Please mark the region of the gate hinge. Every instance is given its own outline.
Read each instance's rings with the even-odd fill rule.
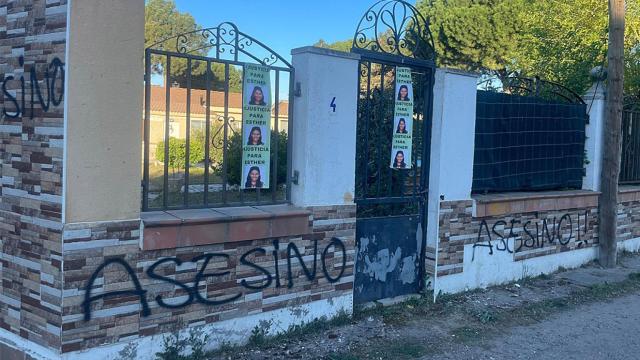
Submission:
[[[296,82],[294,93],[294,96],[297,97],[302,97],[301,83],[300,82]]]

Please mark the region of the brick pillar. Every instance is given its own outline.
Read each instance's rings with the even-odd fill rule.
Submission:
[[[62,270],[62,231],[63,177],[65,84],[67,0],[50,0],[46,1],[22,0],[18,1],[0,1],[0,269],[0,358],[19,358],[23,352],[54,353],[60,349]],[[18,351],[8,351],[7,347],[17,347]]]

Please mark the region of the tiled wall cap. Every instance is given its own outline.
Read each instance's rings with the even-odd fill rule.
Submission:
[[[210,209],[192,209],[150,212],[143,213],[142,217],[145,227],[151,227],[172,226],[184,224],[188,224],[192,225],[199,224],[241,221],[303,216],[309,216],[311,212],[305,209],[299,208],[289,205],[269,205],[267,206],[253,206]]]
[[[478,194],[471,196],[477,203],[482,203],[505,202],[517,200],[542,199],[577,197],[590,196],[599,196],[600,192],[585,190],[570,190],[566,191],[554,191],[532,192],[514,192],[506,193],[484,194]]]

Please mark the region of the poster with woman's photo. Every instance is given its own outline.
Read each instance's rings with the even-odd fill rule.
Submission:
[[[412,169],[412,158],[413,118],[413,88],[411,72],[411,68],[401,67],[396,67],[396,74],[395,102],[394,117],[394,123],[392,139],[391,168],[396,169]]]
[[[243,182],[242,187],[245,189],[253,189],[264,188],[264,182],[268,180],[268,175],[266,179],[264,176],[267,172],[266,173],[267,166],[245,165],[242,173],[248,174],[242,180]]]
[[[271,110],[271,91],[270,72],[269,68],[257,65],[247,64],[244,68],[243,93],[243,132],[242,177],[241,189],[269,189],[270,167]]]

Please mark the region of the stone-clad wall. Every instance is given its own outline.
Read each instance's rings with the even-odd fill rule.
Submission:
[[[61,329],[62,205],[63,109],[63,95],[67,7],[67,0],[0,0],[0,83],[7,91],[0,91],[0,278],[0,327],[33,342],[50,348],[59,349]]]
[[[462,273],[464,269],[465,245],[475,244],[472,248],[467,247],[465,251],[472,251],[471,257],[473,262],[476,255],[482,252],[489,254],[504,252],[511,254],[513,262],[590,247],[597,246],[597,222],[598,216],[597,193],[589,194],[580,193],[563,196],[532,199],[523,198],[510,200],[487,201],[482,199],[476,199],[474,213],[474,201],[444,201],[440,204],[439,227],[438,264],[437,272],[439,277]]]
[[[329,299],[352,294],[355,235],[355,206],[310,207],[310,234],[292,237],[259,240],[162,250],[140,251],[140,223],[136,221],[77,225],[66,226],[64,230],[64,294],[62,352],[70,352],[142,337],[170,332],[284,308],[290,308],[295,317],[295,307],[315,301]],[[122,259],[130,265],[144,290],[150,313],[144,316],[140,298],[131,294],[94,300],[91,304],[91,319],[86,321],[83,303],[90,278],[106,260]],[[150,278],[147,272],[152,265],[162,259],[175,257],[183,262],[180,267],[171,262],[159,266],[155,273],[178,281],[191,288],[197,274],[205,261],[191,262],[195,257],[212,253],[228,255],[227,259],[217,256],[210,261],[205,273],[229,273],[203,280],[197,290],[209,300],[222,300],[240,294],[236,300],[218,305],[203,305],[195,300],[189,305],[174,309],[160,307],[155,299],[158,295],[168,304],[180,304],[189,300],[189,292],[181,286]],[[92,297],[106,292],[135,289],[130,276],[121,264],[112,264],[97,274],[91,292]],[[287,264],[287,245],[292,242],[297,246],[309,271],[314,272],[314,240],[318,240],[317,261],[315,279],[309,281],[293,252],[292,263],[293,286],[289,287]],[[263,268],[271,274],[272,282],[262,289],[249,289],[241,283],[244,279],[252,286],[267,285],[267,276],[259,270],[241,262],[242,255],[258,248],[264,249],[264,253],[252,253],[246,257],[250,262]],[[339,239],[346,249],[346,260],[340,246],[329,246],[333,238]],[[275,239],[279,247],[277,271],[273,252]],[[333,283],[329,282],[322,268],[327,268],[328,275],[337,278]],[[344,259],[345,265],[343,274],[338,279]],[[273,319],[276,327],[278,319]]]
[[[640,238],[640,188],[636,187],[631,188],[624,188],[619,195],[618,218],[618,225],[617,229],[619,242],[629,240]]]

